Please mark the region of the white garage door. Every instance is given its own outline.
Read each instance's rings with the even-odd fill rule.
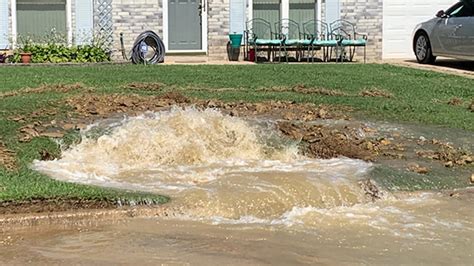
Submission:
[[[429,1],[425,0],[383,0],[383,59],[396,58],[413,58],[412,45],[411,36],[415,26],[419,23],[427,20],[435,16],[436,12],[442,9],[445,10],[458,1],[454,0],[433,0]]]

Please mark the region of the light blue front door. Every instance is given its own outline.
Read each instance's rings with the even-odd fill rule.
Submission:
[[[169,20],[168,22],[169,50],[202,50],[202,34],[201,9],[200,11],[201,5],[200,0],[167,0],[169,4],[168,7],[169,8],[168,13]]]

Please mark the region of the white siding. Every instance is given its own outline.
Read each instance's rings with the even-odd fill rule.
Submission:
[[[9,18],[8,7],[9,1],[7,0],[0,0],[0,49],[5,49],[9,47]]]
[[[457,1],[451,0],[433,0],[429,1],[423,0],[383,0],[383,59],[396,58],[414,58],[414,54],[412,50],[412,34],[414,29],[417,24],[434,17],[437,11],[442,9],[446,9],[455,3]]]
[[[76,0],[75,3],[76,22],[75,35],[75,43],[79,45],[89,43],[92,38],[93,34],[93,5],[92,0]]]

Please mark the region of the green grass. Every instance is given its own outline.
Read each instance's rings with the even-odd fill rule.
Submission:
[[[46,84],[69,84],[79,82],[94,88],[97,92],[106,93],[116,92],[132,93],[120,87],[128,83],[137,82],[161,82],[189,96],[227,100],[259,101],[264,100],[288,100],[321,104],[329,104],[354,107],[356,115],[374,119],[437,125],[474,131],[474,114],[468,110],[467,104],[474,99],[474,80],[457,76],[380,64],[334,64],[294,65],[278,64],[280,65],[212,66],[172,66],[168,65],[152,66],[115,65],[77,66],[64,66],[0,67],[1,78],[0,93],[12,91],[27,87],[36,87]],[[76,92],[65,94],[50,92],[48,93],[23,95],[0,99],[0,139],[18,155],[19,171],[8,172],[0,167],[0,201],[45,198],[130,199],[129,200],[151,198],[162,203],[168,199],[155,195],[120,191],[73,184],[55,181],[28,168],[32,161],[39,158],[39,152],[44,149],[57,154],[57,145],[47,138],[38,138],[29,143],[19,143],[16,136],[20,124],[7,119],[10,115],[26,114],[45,106],[60,108],[67,113],[67,107],[54,105],[57,101]],[[345,92],[349,96],[330,96],[314,94],[301,94],[289,92],[272,92],[256,91],[257,88],[277,86],[291,87],[299,84],[329,89],[335,89]],[[362,97],[358,94],[363,90],[375,88],[391,92],[395,96],[389,99],[385,98]],[[194,90],[191,88],[234,88],[237,90],[215,92]],[[461,98],[465,103],[461,106],[451,106],[446,103],[453,97]]]
[[[188,92],[187,94],[202,97],[212,97],[228,100],[242,100],[255,101],[267,99],[291,100],[352,106],[362,114],[375,118],[402,121],[420,122],[464,129],[474,130],[474,115],[464,106],[452,106],[445,104],[450,98],[457,97],[467,102],[474,98],[474,80],[458,76],[386,65],[373,64],[290,65],[220,66],[157,66],[107,65],[78,67],[10,67],[2,68],[2,84],[0,91],[10,91],[25,87],[35,87],[43,84],[80,82],[106,92],[120,91],[119,87],[127,83],[136,82],[157,82],[182,87],[241,88],[241,91],[221,93],[211,95],[206,92]],[[331,89],[338,89],[354,96],[340,97],[318,95],[306,95],[287,93],[254,93],[254,89],[262,87],[281,86],[292,86],[298,84],[303,84],[310,87],[316,86]],[[0,102],[3,108],[13,110],[20,104],[34,109],[58,95],[48,94],[40,97],[30,96],[26,99],[18,99]],[[374,98],[355,96],[362,90],[372,88],[382,89],[392,93],[395,97],[391,99]]]

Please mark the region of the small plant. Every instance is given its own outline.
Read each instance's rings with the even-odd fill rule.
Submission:
[[[32,57],[30,59],[32,63],[58,63],[75,62],[79,63],[94,62],[99,62],[110,61],[110,55],[107,49],[103,48],[103,42],[98,41],[85,45],[68,45],[66,39],[55,31],[53,31],[48,35],[42,38],[26,37],[19,37],[19,47],[12,59],[12,62],[23,62],[23,57],[28,54]]]

